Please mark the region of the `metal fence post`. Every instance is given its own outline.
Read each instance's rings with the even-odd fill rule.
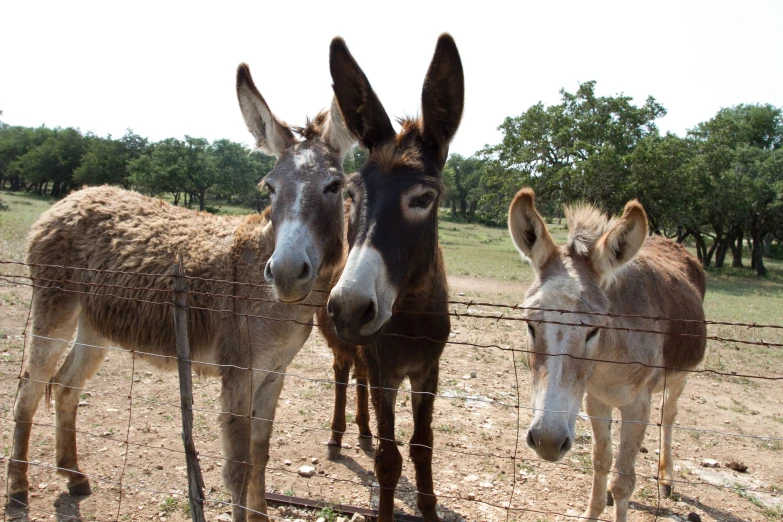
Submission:
[[[203,507],[204,497],[204,485],[197,454],[192,436],[193,420],[192,406],[193,402],[192,389],[190,349],[188,335],[187,312],[187,284],[183,264],[182,255],[179,254],[173,272],[173,285],[175,293],[175,305],[173,309],[178,365],[181,404],[182,424],[182,435],[186,457],[190,511],[193,522],[205,522]]]

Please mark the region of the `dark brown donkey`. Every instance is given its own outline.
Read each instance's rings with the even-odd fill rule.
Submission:
[[[377,422],[379,444],[375,453],[375,469],[380,487],[379,522],[392,522],[394,493],[402,468],[402,458],[394,440],[395,404],[398,388],[406,375],[411,383],[414,432],[410,441],[410,456],[416,470],[417,504],[427,522],[439,521],[432,481],[432,416],[438,381],[439,360],[450,330],[447,306],[447,285],[442,256],[437,239],[437,208],[443,191],[441,172],[447,156],[449,143],[458,128],[463,108],[464,84],[462,65],[454,40],[446,33],[440,37],[423,85],[421,117],[401,121],[402,130],[396,134],[389,118],[366,77],[339,37],[331,44],[330,63],[334,91],[345,125],[369,150],[368,162],[345,185],[352,202],[348,223],[348,255],[341,276],[331,292],[327,311],[342,342],[357,345],[360,358],[366,365]]]

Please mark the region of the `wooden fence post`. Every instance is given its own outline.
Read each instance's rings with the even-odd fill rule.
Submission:
[[[203,507],[204,491],[204,485],[197,454],[192,436],[193,418],[192,407],[193,403],[190,354],[187,318],[187,284],[183,264],[182,255],[179,254],[173,273],[173,283],[175,294],[175,304],[173,308],[181,402],[182,426],[182,435],[186,457],[189,499],[192,522],[205,522]]]

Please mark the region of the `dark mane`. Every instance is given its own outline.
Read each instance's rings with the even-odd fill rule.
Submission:
[[[390,173],[396,169],[404,168],[415,169],[421,169],[423,166],[420,148],[418,144],[421,140],[421,119],[417,118],[406,117],[398,120],[402,130],[395,136],[394,140],[388,142],[373,149],[369,155],[368,162],[377,165],[380,170],[385,173]]]
[[[318,113],[313,119],[307,118],[304,127],[294,127],[293,131],[304,139],[307,140],[311,140],[322,135],[326,123],[329,115],[328,111],[325,110]]]

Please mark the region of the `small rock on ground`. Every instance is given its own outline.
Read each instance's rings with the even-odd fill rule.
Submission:
[[[306,477],[310,477],[314,475],[315,469],[315,467],[303,465],[305,466],[301,466],[298,470],[299,475]]]

